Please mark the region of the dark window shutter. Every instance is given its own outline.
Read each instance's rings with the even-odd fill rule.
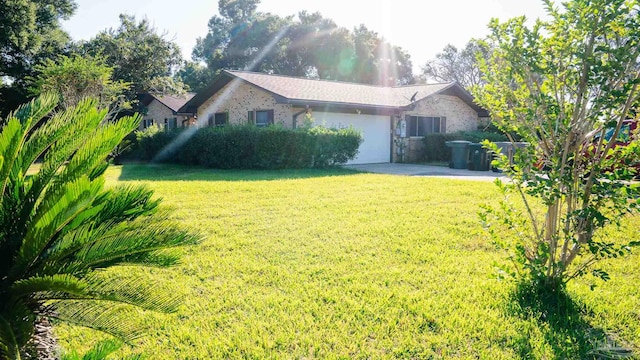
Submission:
[[[274,124],[274,110],[268,110],[268,114],[269,124]]]
[[[409,129],[408,134],[410,136],[417,136],[417,117],[407,116],[405,118],[406,123],[407,121],[408,131]]]
[[[255,124],[255,112],[253,111],[248,111],[248,123],[252,125]]]
[[[215,115],[213,114],[209,114],[208,117],[208,126],[214,126],[215,124]]]
[[[440,132],[442,133],[446,133],[446,117],[440,117]]]

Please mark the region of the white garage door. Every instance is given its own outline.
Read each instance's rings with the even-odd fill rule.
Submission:
[[[361,132],[364,140],[360,146],[357,157],[347,164],[387,163],[390,162],[390,117],[379,115],[350,114],[322,112],[314,112],[313,117],[316,124],[331,127],[342,128],[351,126]]]

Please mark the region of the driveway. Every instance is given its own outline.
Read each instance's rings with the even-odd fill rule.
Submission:
[[[421,176],[438,177],[460,179],[486,181],[492,181],[498,178],[504,177],[504,174],[491,171],[474,171],[463,169],[453,169],[441,166],[413,164],[395,163],[381,163],[378,164],[345,165],[344,168],[352,169],[365,172],[409,176]]]

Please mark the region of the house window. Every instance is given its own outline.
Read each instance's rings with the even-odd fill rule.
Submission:
[[[172,129],[177,128],[177,118],[165,118],[164,123],[165,130],[166,129]]]
[[[215,126],[217,127],[226,125],[228,122],[228,112],[224,112],[220,113],[217,113],[209,115],[208,122],[208,126]]]
[[[421,137],[431,133],[442,133],[446,132],[446,117],[435,117],[415,116],[411,116],[407,115],[406,120],[408,124],[408,135],[412,137]]]
[[[144,119],[143,122],[143,128],[147,128],[154,125],[154,119]]]
[[[249,111],[248,116],[249,123],[252,123],[259,127],[265,127],[274,123],[274,110],[259,110],[255,111]]]

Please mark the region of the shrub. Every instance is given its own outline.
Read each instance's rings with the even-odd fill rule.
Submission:
[[[315,140],[315,144],[313,158],[313,167],[321,168],[345,163],[357,155],[359,146],[362,142],[362,138],[358,131],[352,128],[339,129],[339,130],[317,126],[310,129],[309,133]]]
[[[151,190],[137,186],[105,187],[104,173],[108,166],[106,159],[125,136],[138,126],[140,116],[127,116],[114,121],[107,121],[107,110],[96,109],[97,100],[83,100],[75,107],[56,112],[57,96],[44,94],[8,115],[0,131],[0,280],[0,359],[21,359],[25,353],[33,354],[30,343],[34,343],[35,352],[41,351],[48,335],[40,330],[50,318],[106,332],[126,342],[140,336],[143,328],[131,321],[131,314],[142,309],[170,312],[178,306],[175,295],[163,292],[141,278],[105,275],[105,269],[121,266],[167,266],[178,262],[178,255],[170,249],[199,241],[198,237],[185,232],[167,220],[167,215],[158,211],[159,200],[153,199]],[[38,158],[42,159],[39,167],[33,167]]]
[[[166,129],[156,126],[151,126],[143,130],[135,132],[137,154],[140,160],[151,160],[164,148],[174,140],[183,129]],[[172,159],[175,154],[169,154],[168,159]]]
[[[317,126],[312,128],[295,130],[274,126],[259,128],[252,126],[227,126],[223,127],[210,127],[199,129],[179,150],[162,161],[224,169],[272,169],[326,167],[344,163],[355,157],[362,140],[361,136],[355,129],[330,129]],[[150,160],[163,148],[176,138],[178,132],[153,128],[137,133],[138,145],[141,159]]]
[[[492,142],[508,141],[508,138],[504,135],[500,133],[477,131],[470,131],[468,132],[442,133],[437,133],[427,134],[424,139],[425,147],[425,153],[426,161],[449,161],[451,158],[451,149],[445,145],[447,141],[461,140],[470,141],[474,143],[480,143],[485,140],[488,140]]]

